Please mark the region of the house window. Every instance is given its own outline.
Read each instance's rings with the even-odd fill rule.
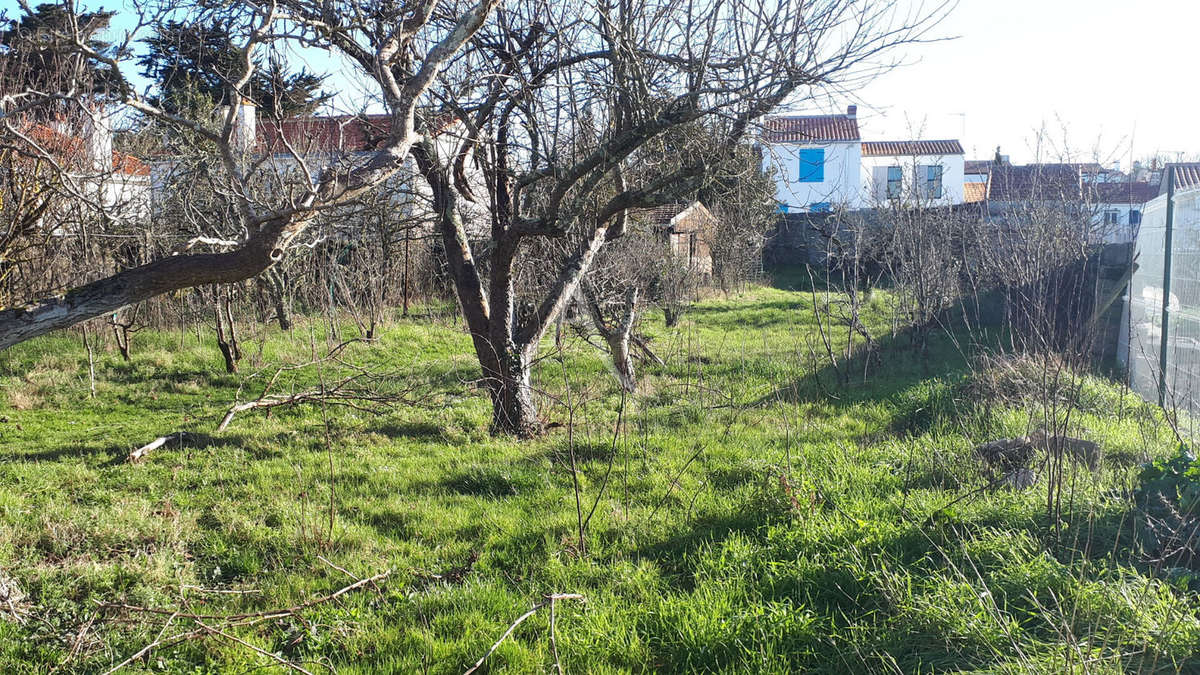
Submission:
[[[1129,214],[1129,225],[1139,225],[1141,221],[1141,215],[1140,210],[1132,209]]]
[[[1115,225],[1120,224],[1120,210],[1111,209],[1104,212],[1104,223],[1107,225]]]
[[[930,198],[939,199],[943,197],[943,187],[942,183],[943,169],[942,165],[931,165],[925,167],[927,192]]]
[[[810,148],[799,150],[799,165],[798,182],[805,183],[824,182],[824,174],[825,151],[823,148]]]
[[[890,199],[895,199],[901,197],[903,180],[903,171],[901,166],[889,166],[887,170],[886,196]]]

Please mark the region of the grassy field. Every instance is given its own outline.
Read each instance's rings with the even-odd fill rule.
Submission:
[[[304,362],[330,345],[320,320],[246,336],[244,374],[226,375],[209,333],[138,333],[131,363],[104,349],[97,354],[94,399],[78,333],[39,339],[0,354],[0,585],[14,581],[23,594],[11,608],[0,603],[0,673],[105,672],[156,641],[164,642],[126,666],[130,672],[283,672],[281,659],[312,672],[464,672],[516,621],[549,594],[576,594],[528,617],[485,661],[485,672],[633,672],[1200,672],[1200,600],[1161,579],[1136,548],[1130,487],[1137,463],[1172,451],[1171,436],[1154,410],[1114,385],[1085,377],[1074,392],[1076,429],[1106,450],[1100,474],[1069,466],[1060,522],[1048,517],[1044,482],[1026,491],[991,490],[970,448],[977,442],[1027,433],[1035,416],[1030,404],[977,400],[965,356],[947,339],[936,344],[928,368],[913,358],[903,338],[885,341],[870,379],[839,387],[823,364],[810,293],[759,286],[741,295],[701,302],[672,330],[648,316],[644,327],[667,366],[647,368],[641,391],[623,402],[600,351],[572,337],[558,353],[549,341],[535,376],[552,431],[533,443],[488,436],[489,408],[465,335],[452,318],[397,320],[373,343],[347,346],[343,358],[390,375],[383,384],[419,401],[378,415],[346,407],[310,405],[239,414],[223,434],[214,428],[235,399],[254,398],[277,365]],[[390,569],[390,577],[286,616],[229,618],[303,604]],[[346,368],[330,364],[284,373],[281,390],[337,379]],[[193,433],[130,465],[129,450],[181,429]],[[886,295],[872,304],[875,332],[885,334]],[[592,516],[580,541],[580,516]]]

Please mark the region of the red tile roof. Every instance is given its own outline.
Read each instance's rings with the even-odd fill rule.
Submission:
[[[26,130],[27,135],[46,152],[52,155],[60,162],[76,169],[80,167],[87,154],[84,138],[73,136],[43,124],[35,124]],[[150,176],[150,167],[139,158],[116,151],[112,151],[112,168],[115,173],[134,176]]]
[[[1094,164],[1032,164],[1021,166],[1004,165],[993,166],[987,186],[987,198],[992,201],[1006,202],[1027,201],[1051,201],[1084,202],[1096,204],[1142,204],[1156,196],[1158,187],[1151,183],[1127,181],[1115,182],[1101,182],[1083,179],[1103,170]]]
[[[322,116],[292,118],[281,121],[259,118],[256,127],[256,145],[260,151],[272,153],[288,153],[287,145],[300,154],[310,153],[355,152],[379,149],[387,139],[392,127],[392,117],[387,114]],[[432,131],[435,136],[444,133],[454,125],[458,118],[450,114],[443,114],[434,118]]]
[[[1159,186],[1148,182],[1113,182],[1111,183],[1096,183],[1089,186],[1092,190],[1094,202],[1104,204],[1142,204],[1151,200],[1158,195]]]
[[[993,167],[988,184],[988,197],[990,201],[1008,202],[1031,201],[1075,201],[1080,199],[1082,182],[1079,168],[1070,165],[1058,164],[1035,164],[1023,166],[1001,165]]]
[[[802,116],[787,116],[767,118],[764,122],[764,140],[768,142],[804,143],[809,142],[853,142],[861,139],[856,118],[840,114],[836,115]]]
[[[964,149],[958,140],[920,140],[898,141],[875,141],[862,143],[862,156],[867,157],[918,156],[930,156],[959,155],[964,154]]]
[[[391,127],[391,117],[387,115],[367,115],[363,116],[338,116],[297,118],[278,121],[261,118],[256,127],[257,145],[262,150],[273,153],[287,153],[289,144],[295,152],[302,154],[314,152],[355,152],[377,149],[387,137]]]
[[[987,183],[983,182],[977,182],[973,183],[964,183],[964,203],[975,203],[985,201],[987,194]]]

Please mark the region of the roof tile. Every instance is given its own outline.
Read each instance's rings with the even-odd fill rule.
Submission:
[[[843,114],[836,115],[802,116],[784,116],[767,118],[764,122],[764,140],[775,143],[838,142],[852,142],[861,140],[857,119]]]
[[[950,140],[920,140],[898,141],[875,141],[862,143],[862,156],[867,157],[916,156],[930,156],[959,155],[964,154],[964,149],[958,140],[952,139]]]

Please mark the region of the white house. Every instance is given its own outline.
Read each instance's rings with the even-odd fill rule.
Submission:
[[[931,205],[951,205],[964,203],[964,151],[958,140],[861,141],[856,106],[849,106],[845,114],[771,117],[765,120],[763,137],[763,167],[775,173],[776,197],[781,213],[821,213],[837,208],[854,209],[875,207],[899,199]]]
[[[120,221],[138,221],[150,215],[150,166],[140,159],[113,149],[112,114],[104,110],[94,112],[86,111],[81,120],[29,124],[22,130],[38,148],[36,154],[44,154],[51,159],[64,171],[65,175],[86,198],[103,208],[106,217]],[[64,231],[57,228],[52,234],[63,235]],[[21,159],[33,165],[36,159]]]
[[[1110,182],[1091,185],[1093,200],[1095,205],[1092,219],[1097,235],[1102,238],[1104,243],[1133,243],[1136,238],[1145,204],[1157,196],[1159,186],[1148,182],[1131,182],[1122,183]]]
[[[896,201],[940,206],[964,203],[964,150],[958,140],[912,140],[908,141],[885,141],[865,142],[861,144],[864,183],[863,193],[868,205],[881,205]]]
[[[764,124],[763,168],[774,169],[776,185],[776,198],[782,212],[825,212],[835,207],[858,208],[862,206],[860,170],[861,160],[861,142],[855,106],[849,106],[846,115],[784,116],[768,118]]]

